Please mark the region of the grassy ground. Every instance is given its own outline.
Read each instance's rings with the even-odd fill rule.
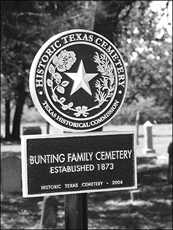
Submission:
[[[167,184],[165,177],[166,176],[164,170],[162,170],[162,175],[158,176],[151,175],[150,181],[143,181],[142,185],[139,185],[139,194],[134,201],[130,200],[129,191],[113,192],[91,193],[88,197],[88,205],[89,229],[128,229],[132,230],[139,229],[172,229],[171,207],[172,199],[171,194],[172,186]],[[1,229],[25,229],[32,228],[40,222],[41,208],[41,200],[35,198],[29,199],[23,199],[20,194],[13,194],[3,198],[1,209]],[[57,215],[58,222],[57,225],[57,229],[60,229],[64,228],[64,196],[57,196],[57,204],[58,208]]]
[[[171,125],[153,125],[153,131],[154,137],[153,142],[156,153],[159,157],[159,161],[156,161],[154,165],[148,164],[138,165],[138,188],[139,192],[136,195],[134,200],[130,200],[130,191],[91,193],[88,196],[88,223],[89,229],[127,229],[131,230],[140,229],[172,229],[172,217],[171,213],[172,197],[172,185],[167,184],[167,161],[168,157],[167,152],[167,147],[172,138],[172,132]],[[1,201],[1,229],[23,229],[34,228],[40,221],[42,198],[22,198],[21,194],[3,194]],[[57,229],[61,229],[64,228],[64,196],[56,196],[58,209],[57,214]],[[120,131],[135,130],[135,126],[106,126],[104,130],[118,130]],[[2,145],[2,155],[4,151],[20,151],[20,145],[13,146],[9,142],[6,146]],[[137,154],[141,154],[143,146],[143,130],[141,125],[140,127],[139,133],[140,135],[139,144],[137,147]],[[43,134],[45,132],[46,126],[44,122],[41,125]],[[56,132],[58,131],[52,128],[51,132]]]

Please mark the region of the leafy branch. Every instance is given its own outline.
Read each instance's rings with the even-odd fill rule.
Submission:
[[[98,64],[97,66],[97,70],[101,73],[101,79],[96,81],[95,86],[97,89],[97,91],[95,95],[95,102],[96,100],[99,104],[100,107],[104,102],[106,102],[108,98],[110,98],[113,94],[113,93],[115,86],[114,82],[115,82],[113,71],[113,67],[112,65],[105,54],[100,54],[99,56],[98,52],[95,52],[94,61],[94,62]]]

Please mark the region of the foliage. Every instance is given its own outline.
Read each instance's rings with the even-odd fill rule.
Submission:
[[[13,126],[16,122],[15,115],[20,117],[17,122],[20,126],[20,118],[23,108],[24,103],[28,103],[28,105],[32,105],[29,95],[28,83],[29,71],[32,61],[36,53],[45,41],[53,35],[65,30],[77,28],[93,29],[97,32],[102,34],[114,42],[122,54],[127,66],[129,81],[128,91],[126,99],[126,105],[132,107],[141,97],[145,99],[152,98],[152,106],[156,107],[156,111],[159,107],[163,109],[162,120],[166,122],[170,121],[171,113],[172,96],[171,61],[172,57],[171,48],[171,42],[166,29],[158,29],[159,16],[156,12],[152,12],[149,7],[151,1],[61,1],[20,1],[20,5],[17,1],[1,1],[2,11],[2,15],[1,26],[3,35],[1,41],[1,73],[2,91],[1,95],[3,99],[17,109],[21,103],[18,113],[14,113]],[[19,100],[24,97],[24,100]]]
[[[131,104],[127,105],[127,103],[124,103],[124,104],[119,112],[114,119],[113,118],[112,124],[116,125],[123,124],[135,124],[137,112],[140,112],[140,117],[139,122],[140,124],[144,124],[147,120],[151,121],[151,123],[165,123],[166,120],[169,124],[170,123],[172,122],[172,115],[171,117],[169,111],[165,112],[165,110],[164,106],[155,105],[155,98],[149,97],[144,98],[139,96],[138,101],[133,101]]]
[[[172,62],[171,64],[172,56],[172,46],[170,36],[165,28],[157,29],[157,25],[160,19],[158,14],[150,9],[144,10],[146,11],[142,11],[141,6],[138,1],[137,4],[133,6],[133,8],[129,14],[128,21],[121,22],[122,24],[121,28],[122,28],[124,36],[122,38],[120,44],[122,53],[127,64],[127,67],[129,79],[129,83],[127,96],[126,101],[128,106],[131,102],[133,107],[134,101],[139,102],[141,97],[147,101],[149,97],[152,102],[152,106],[151,111],[154,106],[156,111],[161,107],[162,113],[154,114],[148,110],[148,117],[151,117],[151,113],[153,115],[153,119],[158,119],[163,122],[168,121],[166,122],[171,122],[172,102]],[[143,4],[148,4],[144,2]]]
[[[24,103],[28,103],[30,107],[33,105],[30,99],[28,84],[30,66],[36,53],[43,43],[53,35],[65,30],[75,28],[80,28],[91,29],[93,21],[93,12],[94,8],[93,2],[69,1],[20,1],[20,5],[15,1],[2,1],[2,34],[3,32],[1,47],[2,52],[1,65],[1,79],[3,83],[2,94],[2,99],[8,100],[8,107],[11,103],[16,109],[13,119],[13,129],[12,134],[13,138],[19,138],[20,124]],[[9,113],[11,109],[6,107],[6,116],[10,116],[7,112]]]
[[[95,26],[98,32],[107,37],[118,47],[127,67],[128,79],[128,88],[124,106],[129,110],[133,107],[135,102],[140,103],[141,98],[147,101],[151,97],[152,105],[156,111],[160,108],[163,112],[156,115],[148,111],[148,116],[143,116],[147,119],[153,115],[152,121],[157,117],[157,119],[163,122],[170,122],[172,115],[172,62],[171,64],[172,56],[172,45],[170,36],[165,28],[159,28],[158,26],[159,22],[164,15],[167,14],[167,9],[163,9],[159,13],[151,10],[150,5],[152,1],[100,1],[96,11],[97,15]],[[127,115],[125,120],[122,116],[120,123],[126,122],[125,123],[134,121],[135,115],[131,118]],[[168,7],[169,2],[167,0],[166,7]],[[115,121],[121,117],[115,117]]]

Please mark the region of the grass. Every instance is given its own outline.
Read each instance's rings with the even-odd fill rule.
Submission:
[[[172,225],[172,220],[171,205],[172,199],[171,194],[172,186],[167,184],[166,180],[165,180],[159,176],[156,183],[153,179],[149,185],[144,183],[139,186],[139,197],[132,201],[130,198],[129,192],[126,191],[112,192],[92,193],[88,195],[88,223],[89,229],[128,229],[132,230],[139,229],[171,229]],[[1,229],[24,229],[33,228],[40,222],[41,208],[41,199],[38,198],[24,199],[18,194],[12,194],[3,198],[1,209]],[[56,196],[58,210],[57,213],[57,229],[64,229],[64,196]],[[154,176],[150,174],[151,177]]]

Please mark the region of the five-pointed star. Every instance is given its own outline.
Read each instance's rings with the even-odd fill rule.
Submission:
[[[71,96],[73,94],[81,88],[85,90],[88,94],[92,95],[92,93],[89,85],[89,81],[93,79],[98,73],[86,73],[85,70],[84,65],[82,60],[81,59],[77,72],[75,73],[69,73],[65,72],[65,74],[73,80],[73,84],[71,92]]]

